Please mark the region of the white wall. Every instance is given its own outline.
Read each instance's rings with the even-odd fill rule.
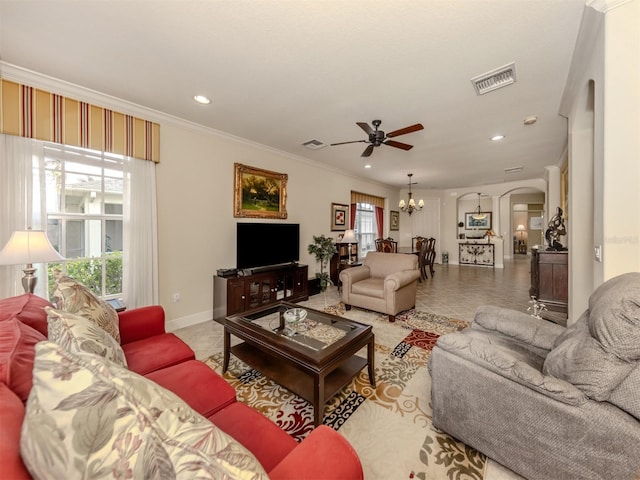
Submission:
[[[159,252],[159,300],[166,310],[172,328],[212,318],[213,278],[218,268],[235,267],[236,251],[236,222],[241,221],[263,221],[286,222],[282,220],[254,220],[233,217],[234,162],[288,174],[287,223],[300,223],[300,262],[309,265],[309,276],[314,277],[317,266],[314,258],[307,253],[307,246],[315,235],[324,234],[335,238],[339,232],[330,232],[331,202],[349,204],[351,189],[387,198],[392,206],[398,204],[398,191],[382,185],[347,176],[312,162],[204,129],[162,123],[161,128],[161,161],[157,166]],[[180,293],[182,300],[176,304],[172,301],[173,293]],[[260,239],[256,239],[256,248],[260,248]],[[385,211],[385,219],[389,219],[389,213]]]
[[[573,323],[587,307],[590,293],[605,280],[622,273],[640,270],[640,0],[633,0],[626,2],[595,2],[586,7],[569,75],[559,112],[569,119],[569,140],[568,145],[569,169],[568,228],[570,232],[569,253],[570,270],[569,287],[569,323]],[[602,263],[595,260],[593,248],[598,245],[603,245]]]

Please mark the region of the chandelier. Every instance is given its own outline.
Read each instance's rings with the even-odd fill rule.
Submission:
[[[482,213],[481,208],[480,201],[481,193],[478,193],[478,206],[477,208],[472,215],[473,220],[483,220],[487,218],[487,214],[486,213]]]
[[[404,199],[401,199],[399,203],[399,207],[401,211],[406,212],[410,215],[415,211],[420,211],[424,206],[424,202],[421,198],[416,206],[415,200],[412,197],[411,185],[416,184],[416,182],[412,182],[411,179],[413,175],[412,173],[409,174],[407,174],[409,178],[409,182],[408,203],[405,203]]]

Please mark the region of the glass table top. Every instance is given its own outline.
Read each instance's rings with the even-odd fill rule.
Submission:
[[[322,350],[344,338],[350,333],[367,326],[323,312],[284,302],[280,302],[267,308],[250,313],[229,317],[227,319],[233,321],[248,322],[252,325],[274,334],[288,341],[293,342],[316,351]],[[294,314],[294,321],[287,321],[284,313],[290,310],[303,310],[296,321]]]

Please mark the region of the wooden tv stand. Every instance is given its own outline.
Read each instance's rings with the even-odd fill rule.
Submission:
[[[213,307],[213,318],[221,324],[225,317],[273,304],[280,301],[296,302],[307,300],[309,296],[308,289],[308,265],[293,264],[266,269],[262,269],[257,273],[246,275],[235,275],[227,277],[214,276]]]

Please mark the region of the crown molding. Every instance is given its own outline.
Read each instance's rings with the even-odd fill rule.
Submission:
[[[586,6],[592,8],[597,11],[602,13],[606,13],[624,4],[631,2],[635,0],[590,0],[586,2]]]
[[[385,188],[395,188],[394,186],[380,182],[364,179],[355,175],[348,174],[337,168],[300,156],[280,150],[208,127],[168,114],[84,87],[33,71],[4,61],[0,61],[0,77],[12,81],[95,105],[162,124],[167,124],[194,132],[218,137],[265,151],[319,168]]]

